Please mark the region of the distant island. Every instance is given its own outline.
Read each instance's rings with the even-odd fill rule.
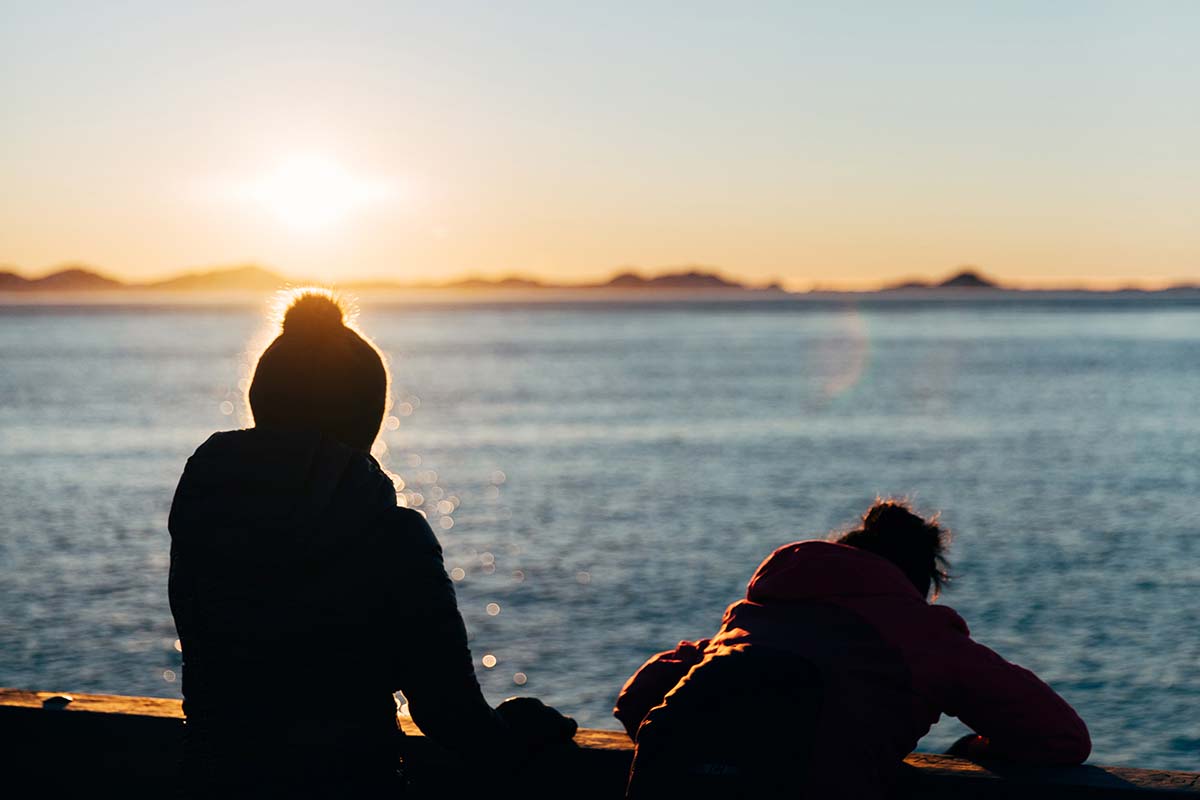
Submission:
[[[892,286],[885,287],[883,291],[900,291],[957,288],[966,289],[1002,289],[1000,285],[985,278],[973,269],[967,268],[938,283],[930,283],[918,281],[910,281]]]
[[[553,283],[515,276],[495,279],[471,277],[445,282],[404,282],[379,279],[338,282],[332,287],[355,292],[454,292],[522,297],[541,293],[556,296],[667,295],[690,294],[757,297],[866,295],[905,296],[924,294],[954,297],[964,293],[1031,293],[1064,292],[1105,293],[1110,290],[1069,289],[1023,289],[1005,286],[983,276],[976,267],[964,267],[940,282],[909,280],[874,290],[814,289],[804,292],[788,292],[777,282],[755,286],[722,276],[712,268],[689,266],[648,276],[626,269],[605,281],[590,283]],[[265,293],[297,286],[328,285],[324,282],[289,279],[254,264],[188,272],[166,279],[142,282],[124,282],[84,266],[70,266],[38,278],[28,278],[11,269],[0,269],[0,295],[13,294],[71,293],[102,296],[106,293]],[[1157,290],[1131,288],[1114,291],[1145,293],[1198,290],[1196,285],[1179,285]]]

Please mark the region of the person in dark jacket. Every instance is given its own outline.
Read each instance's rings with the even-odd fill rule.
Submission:
[[[575,722],[531,698],[510,699],[493,710],[482,695],[439,543],[421,513],[397,505],[394,482],[369,453],[388,402],[388,375],[376,347],[344,322],[342,308],[328,293],[300,294],[283,318],[282,332],[260,357],[248,395],[256,426],[212,435],[187,462],[171,507],[170,603],[182,646],[185,725],[184,790],[192,796],[368,797],[393,795],[400,785],[395,691],[404,691],[414,721],[427,736],[485,769],[514,767],[543,745],[572,738]]]
[[[887,796],[904,758],[943,713],[955,716],[978,732],[957,742],[951,753],[1034,764],[1063,765],[1083,763],[1091,748],[1087,726],[1064,700],[1036,676],[971,639],[966,623],[951,608],[926,602],[945,579],[945,531],[896,500],[872,505],[859,527],[833,541],[800,541],[780,547],[763,562],[749,582],[746,599],[730,605],[715,636],[653,656],[622,688],[614,712],[636,744],[628,797],[775,797],[870,800]]]

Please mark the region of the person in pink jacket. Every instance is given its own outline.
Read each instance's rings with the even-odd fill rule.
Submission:
[[[921,519],[904,503],[890,500],[874,503],[857,528],[833,541],[801,541],[781,546],[764,561],[749,582],[746,598],[728,607],[719,631],[710,639],[686,642],[647,661],[622,687],[614,712],[636,743],[628,797],[778,796],[867,800],[887,796],[906,755],[943,713],[957,717],[978,733],[957,741],[951,753],[1049,766],[1080,764],[1092,748],[1087,728],[1071,706],[1037,676],[971,639],[965,621],[949,607],[931,604],[945,579],[946,532],[933,520]]]

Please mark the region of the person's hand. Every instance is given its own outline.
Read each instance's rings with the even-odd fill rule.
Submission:
[[[578,727],[576,721],[533,697],[513,697],[507,699],[497,706],[496,711],[507,725],[530,745],[531,749],[538,750],[548,745],[563,743],[572,739]]]
[[[956,740],[946,752],[946,754],[974,760],[985,757],[988,753],[989,739],[980,735],[972,733],[963,736]]]

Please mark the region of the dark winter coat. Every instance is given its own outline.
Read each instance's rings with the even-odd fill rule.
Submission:
[[[746,599],[730,605],[716,636],[654,656],[624,685],[614,712],[637,742],[631,797],[687,795],[686,786],[725,782],[732,792],[747,788],[748,781],[796,797],[869,799],[886,796],[902,761],[943,712],[956,717],[988,739],[987,752],[994,757],[1027,763],[1078,764],[1091,752],[1087,728],[1070,706],[1031,672],[1005,660],[971,638],[965,621],[950,608],[927,603],[903,572],[886,559],[856,547],[821,541],[804,541],[778,548],[759,568],[749,584]]]
[[[248,780],[278,787],[337,787],[338,796],[352,796],[352,780],[365,787],[393,781],[397,758],[395,690],[403,690],[414,719],[425,734],[464,755],[501,753],[508,729],[482,696],[474,672],[464,627],[437,540],[420,513],[397,506],[394,485],[372,457],[318,433],[288,433],[251,429],[213,434],[188,461],[174,498],[169,521],[171,537],[170,602],[183,650],[182,686],[187,723],[186,770],[193,785],[245,785]]]

